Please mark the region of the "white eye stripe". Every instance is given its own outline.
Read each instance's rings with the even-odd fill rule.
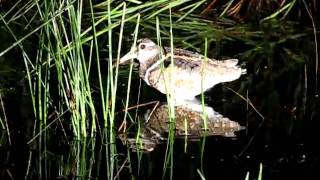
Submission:
[[[138,59],[140,63],[144,64],[145,63],[149,61],[147,60],[152,60],[159,52],[159,46],[157,46],[154,42],[150,41],[146,41],[144,42],[140,42],[137,47],[138,48],[137,55],[137,59]]]
[[[140,43],[139,46],[144,45],[147,47],[157,46],[156,45],[156,44],[152,42],[142,42],[144,43]]]
[[[141,45],[140,46],[140,50],[153,50],[157,48],[157,47],[153,45],[151,46],[143,45],[145,46]]]
[[[156,46],[150,46],[146,47],[146,49],[151,50],[156,49]]]

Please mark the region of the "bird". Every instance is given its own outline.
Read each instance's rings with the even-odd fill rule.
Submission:
[[[237,79],[247,71],[238,65],[238,59],[233,59],[219,60],[208,58],[198,53],[178,48],[164,47],[160,46],[148,38],[143,38],[138,40],[137,41],[137,45],[132,47],[130,51],[119,59],[119,64],[123,64],[129,60],[136,59],[139,61],[139,77],[144,80],[146,84],[156,89],[162,93],[170,95],[176,105],[187,104],[193,106],[195,105],[199,112],[201,108],[196,97],[197,96],[211,88],[217,84],[224,82],[229,82]]]

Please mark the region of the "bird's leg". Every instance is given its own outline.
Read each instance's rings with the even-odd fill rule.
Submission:
[[[122,131],[122,133],[125,133],[126,131],[127,125],[127,121],[125,120],[123,120],[119,128],[118,127],[118,132]]]

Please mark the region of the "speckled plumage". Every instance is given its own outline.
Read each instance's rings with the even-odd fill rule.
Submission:
[[[161,48],[149,39],[140,39],[136,48],[133,49],[119,61],[122,62],[132,58],[137,58],[140,64],[139,71],[140,77],[149,85],[165,94],[172,92],[176,101],[193,100],[198,95],[219,83],[224,82],[232,81],[239,78],[240,76],[245,70],[241,68],[237,65],[238,61],[237,59],[230,59],[221,61],[213,59],[205,58],[203,55],[189,51],[175,48],[171,54],[171,48],[167,47]]]

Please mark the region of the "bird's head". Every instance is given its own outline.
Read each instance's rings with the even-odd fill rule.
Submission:
[[[120,64],[125,62],[131,59],[135,59],[136,58],[139,62],[140,64],[144,64],[148,62],[149,60],[153,59],[157,56],[159,55],[160,50],[159,46],[152,41],[152,40],[145,38],[143,39],[139,39],[137,42],[137,46],[135,46],[124,56],[120,59]]]

